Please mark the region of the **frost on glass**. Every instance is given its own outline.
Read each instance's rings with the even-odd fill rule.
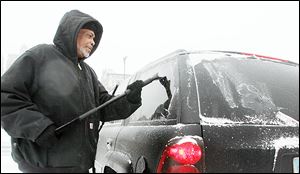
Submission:
[[[297,67],[289,66],[278,63],[255,60],[244,58],[226,57],[220,57],[213,59],[211,55],[206,59],[200,59],[195,55],[190,63],[194,66],[195,76],[197,83],[201,117],[202,121],[210,123],[231,124],[255,124],[284,125],[299,126],[299,98],[299,86],[297,87],[298,76],[296,75],[297,71]],[[290,81],[293,83],[289,84],[285,81]]]

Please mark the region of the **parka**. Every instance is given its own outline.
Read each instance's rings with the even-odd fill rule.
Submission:
[[[75,123],[59,135],[57,143],[49,148],[45,148],[38,145],[35,141],[40,134],[50,125],[60,126],[107,101],[113,97],[109,94],[98,80],[97,76],[92,68],[82,60],[78,61],[76,40],[78,33],[81,27],[89,22],[93,22],[97,27],[97,32],[95,32],[95,44],[90,54],[91,56],[98,46],[102,35],[103,29],[100,23],[95,19],[89,15],[76,10],[72,10],[64,15],[60,22],[52,44],[40,44],[28,50],[19,57],[9,69],[5,72],[1,78],[1,127],[11,136],[12,150],[12,156],[15,161],[19,163],[22,161],[34,166],[44,168],[71,168],[83,170],[87,170],[93,166],[97,146],[99,121],[108,121],[121,119],[125,119],[138,108],[141,104],[133,104],[127,101],[126,97],[121,99],[81,121]]]

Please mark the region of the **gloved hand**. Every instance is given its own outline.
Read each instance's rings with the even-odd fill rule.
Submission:
[[[138,80],[132,83],[133,84],[128,85],[127,89],[130,89],[131,90],[129,94],[127,94],[127,100],[131,103],[136,104],[141,103],[141,93],[143,85],[144,84],[142,80]]]
[[[55,132],[56,126],[52,125],[51,125],[47,127],[38,137],[35,142],[39,145],[47,148],[51,147],[58,141],[58,137],[57,139]]]

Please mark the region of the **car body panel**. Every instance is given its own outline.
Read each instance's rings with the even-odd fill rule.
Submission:
[[[242,173],[255,172],[293,172],[293,159],[299,156],[299,108],[299,93],[299,82],[295,84],[293,78],[281,76],[281,70],[285,73],[299,73],[299,65],[289,62],[262,56],[258,58],[251,54],[242,54],[237,52],[203,51],[188,52],[184,50],[178,50],[146,66],[136,73],[130,82],[147,79],[158,72],[160,77],[165,76],[171,81],[170,89],[173,94],[167,109],[167,115],[160,113],[162,117],[152,117],[151,113],[156,112],[155,107],[164,102],[167,98],[163,89],[157,80],[142,89],[142,106],[128,118],[112,124],[106,124],[100,132],[95,164],[98,172],[104,172],[105,167],[109,167],[116,172],[156,172],[160,160],[166,148],[174,138],[183,137],[197,137],[198,144],[203,148],[203,158],[195,165],[202,172],[238,172]],[[213,100],[203,103],[203,91],[207,78],[199,79],[205,72],[199,71],[198,62],[217,60],[224,57],[237,58],[243,63],[252,60],[260,66],[259,72],[262,79],[266,77],[274,89],[273,94],[282,91],[279,87],[292,89],[274,99],[274,103],[270,102],[272,95],[267,91],[259,92],[247,99],[247,93],[241,93],[241,106],[256,110],[258,105],[262,105],[261,110],[270,114],[275,105],[290,106],[294,110],[280,110],[272,116],[256,114],[258,118],[247,120],[251,115],[240,112],[234,113],[235,118],[230,118],[218,113],[216,118],[202,113],[206,112],[204,105],[214,106]],[[219,100],[223,94],[222,102],[227,102],[230,104],[218,108],[227,112],[232,112],[230,108],[238,106],[236,100],[231,100],[232,95],[229,91],[248,81],[243,80],[242,75],[233,71],[236,67],[225,69],[228,73],[224,83],[218,83],[218,76],[212,76],[214,82],[207,86],[207,91],[217,85],[221,89],[221,93],[216,93]],[[282,79],[279,84],[273,76],[266,76],[263,69],[265,64],[272,67],[274,62],[274,75]],[[263,97],[262,103],[254,106],[249,104],[259,95]],[[203,66],[211,73],[222,74],[217,68],[213,69],[209,66]],[[114,141],[113,148],[107,148],[106,142],[109,137]],[[283,65],[287,66],[276,73],[277,68]],[[111,159],[110,154],[117,154]],[[270,121],[264,116],[273,118]],[[295,69],[290,70],[289,65]],[[231,86],[226,82],[231,81]],[[258,73],[254,69],[253,74]],[[247,63],[242,65],[247,67]],[[298,88],[298,93],[294,91]],[[243,121],[243,117],[248,118]],[[234,120],[237,116],[238,121]]]
[[[230,172],[249,173],[256,172],[260,173],[281,172],[289,172],[293,168],[285,169],[279,169],[276,161],[281,160],[284,154],[293,153],[293,157],[297,156],[299,149],[299,131],[298,127],[269,126],[261,125],[207,125],[203,125],[203,138],[205,143],[206,163],[206,172]],[[286,152],[278,153],[284,146],[288,146]],[[292,164],[291,158],[289,162]]]

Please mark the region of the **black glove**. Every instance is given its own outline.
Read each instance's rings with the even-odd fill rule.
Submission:
[[[138,80],[133,83],[129,85],[128,85],[127,89],[130,89],[131,90],[129,94],[127,94],[127,100],[131,103],[136,104],[141,103],[141,94],[142,88],[144,84],[142,80]]]
[[[40,134],[36,140],[36,143],[41,146],[48,148],[52,147],[58,140],[55,133],[56,126],[52,125],[49,126]]]

